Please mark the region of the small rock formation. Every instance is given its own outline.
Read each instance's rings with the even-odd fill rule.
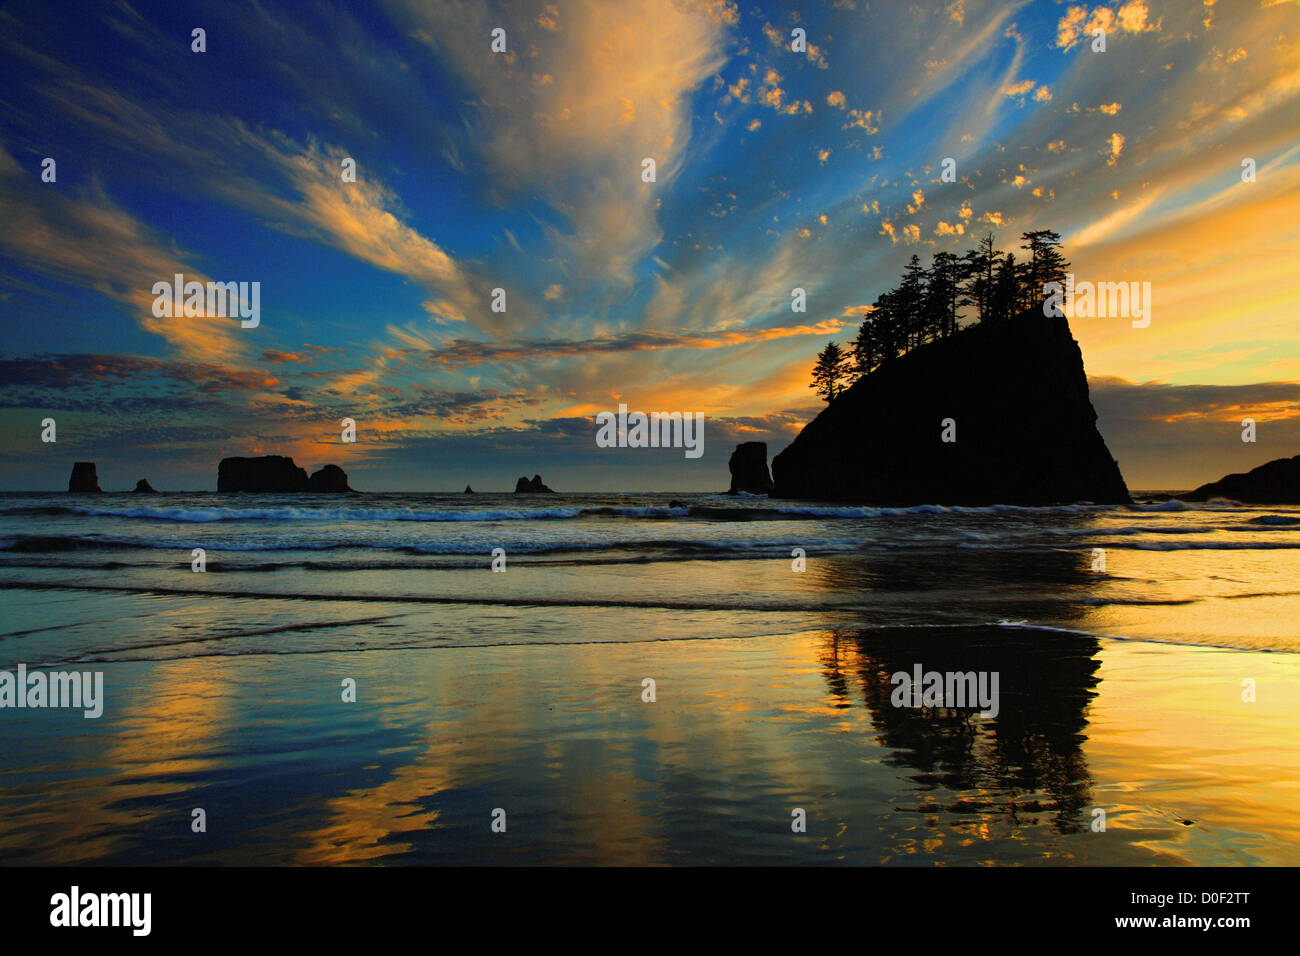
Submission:
[[[467,485],[463,493],[466,494],[474,494],[473,490],[471,486]]]
[[[668,507],[671,508],[684,508],[689,507],[684,503],[675,499],[670,501]]]
[[[305,492],[309,490],[309,480],[305,470],[297,466],[291,458],[283,456],[263,456],[254,458],[230,457],[222,459],[219,466],[217,491],[222,492],[278,493]]]
[[[730,457],[728,465],[731,475],[729,494],[747,493],[752,494],[771,494],[775,489],[768,467],[766,442],[751,441],[738,444]]]
[[[535,475],[530,482],[526,477],[519,477],[516,486],[515,493],[554,493],[553,490],[546,486],[539,475]]]
[[[1041,505],[1070,502],[1125,503],[1132,501],[1123,478],[1098,429],[1080,350],[1065,319],[1030,310],[1006,322],[980,324],[921,347],[871,372],[836,398],[771,463],[778,497],[848,500],[887,505]],[[945,431],[957,440],[944,442]]]
[[[102,492],[98,484],[96,466],[95,462],[75,462],[69,481],[68,492]]]
[[[138,481],[132,493],[156,493],[156,490],[151,486],[147,480],[142,478]]]
[[[1231,499],[1250,504],[1300,504],[1300,454],[1290,459],[1284,458],[1273,460],[1246,473],[1230,474],[1217,481],[1203,485],[1186,495],[1180,496],[1183,501],[1205,501],[1215,497]]]
[[[308,490],[312,492],[329,493],[354,493],[354,489],[349,488],[347,474],[337,465],[330,464],[324,466],[310,476]]]

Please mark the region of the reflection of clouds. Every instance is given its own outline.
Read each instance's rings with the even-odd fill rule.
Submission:
[[[85,729],[87,736],[71,752],[73,774],[65,766],[56,768],[61,775],[57,785],[44,790],[38,802],[9,813],[0,834],[0,854],[33,854],[25,861],[49,865],[85,864],[111,857],[139,860],[139,849],[155,827],[183,835],[190,833],[190,807],[177,806],[178,797],[197,790],[194,781],[221,766],[232,725],[229,682],[204,660],[178,660],[137,668],[106,667],[107,705],[102,727]],[[217,808],[205,807],[212,816]],[[194,833],[195,842],[205,838]]]

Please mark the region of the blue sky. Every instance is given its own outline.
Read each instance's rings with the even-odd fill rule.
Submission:
[[[788,5],[598,2],[580,3],[387,2],[372,4],[11,3],[0,14],[0,324],[0,489],[62,487],[72,459],[96,459],[105,487],[211,488],[222,455],[287,453],[309,468],[337,461],[363,490],[502,488],[538,471],[557,489],[713,489],[727,486],[726,459],[737,440],[765,439],[774,455],[818,409],[807,382],[813,355],[830,337],[844,339],[912,254],[965,250],[987,229],[1008,249],[1026,229],[1056,228],[1081,279],[1152,281],[1156,311],[1147,330],[1112,320],[1075,320],[1106,439],[1133,487],[1185,487],[1300,449],[1300,347],[1296,263],[1300,245],[1300,7],[1293,3],[827,3]],[[594,414],[623,402],[634,409],[705,413],[705,454],[596,448]],[[261,282],[261,322],[152,316],[152,284],[178,272],[199,280]],[[1238,440],[1245,414],[1261,421],[1258,446]],[[342,445],[338,420],[355,418],[359,442]],[[40,442],[42,418],[57,419],[59,442]],[[791,312],[792,288],[807,290],[807,312]],[[940,180],[943,158],[957,160],[957,182]],[[1241,182],[1242,157],[1256,161],[1257,181]],[[505,29],[507,53],[490,51],[494,28]],[[506,312],[491,311],[492,289],[506,290]],[[46,156],[58,163],[55,183],[40,179]],[[807,52],[790,50],[794,29],[806,31]],[[343,159],[356,160],[356,183],[341,179]],[[642,182],[643,159],[655,159],[656,182]],[[205,30],[206,52],[191,50],[193,28]],[[1105,53],[1090,50],[1095,28],[1107,33]]]

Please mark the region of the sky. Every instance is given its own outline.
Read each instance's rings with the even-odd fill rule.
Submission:
[[[36,1],[0,8],[0,490],[64,489],[73,460],[96,460],[103,488],[215,489],[217,462],[227,455],[287,454],[309,469],[337,462],[359,490],[509,490],[526,473],[561,491],[725,490],[734,443],[761,439],[775,456],[818,410],[809,371],[826,341],[851,339],[867,305],[893,284],[909,256],[968,249],[985,230],[1014,252],[1025,230],[1056,229],[1078,280],[1151,282],[1151,325],[1138,329],[1126,318],[1074,318],[1100,426],[1132,489],[1187,488],[1300,451],[1300,8],[1288,2],[835,2],[789,5],[625,0],[218,4]],[[704,450],[597,448],[595,415],[623,403],[633,410],[705,414]],[[236,316],[155,316],[153,287],[179,273],[189,281],[260,282],[260,324],[246,329]],[[1244,417],[1256,420],[1256,443],[1241,441]],[[57,442],[42,442],[43,419],[55,419]],[[341,419],[356,421],[356,442],[343,442]],[[792,309],[794,288],[806,291],[806,311]]]

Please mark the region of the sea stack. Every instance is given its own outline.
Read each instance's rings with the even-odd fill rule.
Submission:
[[[92,492],[97,493],[102,491],[98,483],[96,466],[95,462],[75,462],[69,481],[68,491],[76,493]]]
[[[1066,320],[1031,310],[1002,323],[982,323],[918,348],[873,371],[835,398],[771,463],[777,496],[896,505],[1041,505],[1072,502],[1126,503],[1132,500],[1118,466],[1097,429],[1081,353]]]
[[[276,493],[333,493],[354,492],[349,486],[346,473],[337,465],[325,465],[309,478],[305,470],[295,464],[292,458],[281,456],[263,456],[254,458],[228,457],[220,462],[218,474],[218,492]]]
[[[1188,494],[1179,497],[1184,501],[1206,501],[1212,498],[1226,498],[1249,504],[1300,504],[1300,454],[1292,458],[1275,459],[1246,473],[1230,474],[1217,481],[1203,485]]]
[[[766,442],[752,441],[738,444],[730,457],[728,465],[731,476],[729,494],[771,494],[774,490],[774,485],[768,467]]]
[[[325,493],[356,493],[349,487],[346,473],[337,465],[330,464],[324,466],[310,476],[308,490],[312,492]]]
[[[463,493],[466,494],[474,494],[473,490],[471,486],[467,485]]]
[[[155,489],[151,486],[147,480],[148,479],[143,479],[138,480],[134,489],[133,488],[133,493],[156,493]]]
[[[546,486],[539,475],[534,475],[531,481],[525,477],[520,477],[516,483],[515,493],[554,493],[552,489]]]
[[[224,492],[277,493],[305,492],[309,490],[309,480],[305,470],[297,466],[291,458],[283,456],[231,457],[222,459],[219,465],[217,491]]]

